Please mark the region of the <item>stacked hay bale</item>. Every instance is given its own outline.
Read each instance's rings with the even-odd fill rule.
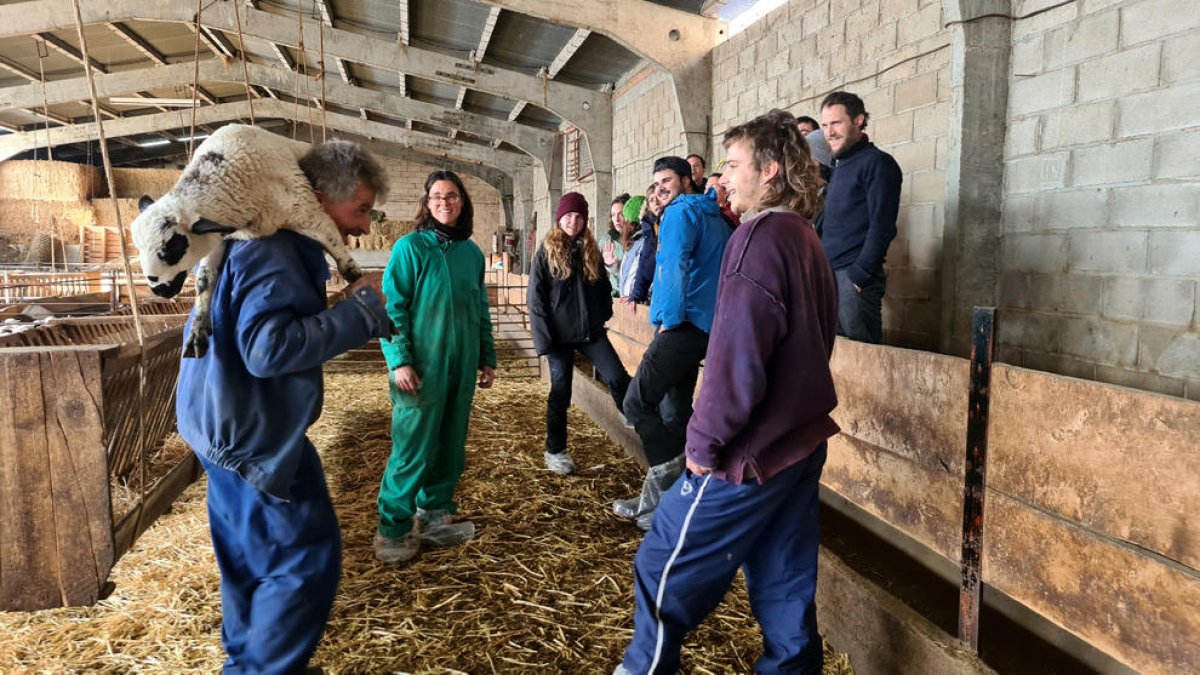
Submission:
[[[370,250],[381,250],[390,251],[395,242],[413,230],[413,225],[411,221],[385,219],[373,222],[370,234],[358,237],[351,237],[350,246],[355,249]]]
[[[91,262],[104,262],[119,258],[119,234],[115,231],[119,224],[126,229],[130,255],[134,255],[137,251],[132,248],[132,238],[128,231],[129,226],[139,213],[138,202],[143,195],[158,199],[175,185],[181,173],[179,169],[147,169],[115,168],[113,172],[113,184],[108,196],[99,196],[92,200],[95,217],[94,225],[101,230],[87,232],[84,239],[84,260]],[[120,217],[120,224],[114,208],[114,195]]]
[[[51,234],[62,243],[74,244],[79,242],[81,229],[96,220],[90,199],[102,192],[103,182],[97,167],[66,162],[35,160],[10,160],[0,163],[0,234],[17,247],[27,248],[37,234]]]

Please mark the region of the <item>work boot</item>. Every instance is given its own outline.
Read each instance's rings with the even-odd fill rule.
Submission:
[[[626,518],[639,519],[639,527],[640,520],[654,511],[661,500],[662,495],[678,478],[682,474],[686,461],[683,454],[671,460],[650,467],[645,477],[641,493],[635,498],[613,501],[613,511],[619,516]]]
[[[473,538],[475,534],[475,525],[470,521],[451,522],[451,515],[444,510],[438,510],[426,511],[418,508],[416,515],[418,535],[421,542],[435,546],[444,547],[459,545]]]
[[[393,564],[407,562],[416,556],[420,549],[421,542],[414,532],[410,532],[400,537],[387,537],[377,533],[374,540],[374,547],[376,558],[384,564]]]
[[[544,452],[544,460],[546,467],[554,473],[563,476],[572,474],[576,471],[576,467],[570,454],[565,450],[560,453],[552,453],[548,451]]]

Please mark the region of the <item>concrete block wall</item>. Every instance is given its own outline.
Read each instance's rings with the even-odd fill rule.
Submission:
[[[383,157],[379,157],[387,172],[390,182],[390,193],[387,202],[380,207],[386,212],[389,219],[411,221],[417,213],[418,203],[426,177],[437,167]],[[503,213],[500,202],[500,194],[496,189],[475,176],[459,174],[470,197],[474,208],[474,234],[472,238],[486,255],[492,253],[492,234],[504,228]]]
[[[819,119],[819,102],[828,92],[842,88],[862,96],[871,115],[867,131],[872,141],[895,157],[905,173],[897,235],[887,256],[888,287],[884,309],[885,341],[890,344],[926,349],[937,349],[941,316],[941,265],[951,90],[949,37],[944,29],[942,0],[791,0],[714,50],[713,143],[710,153],[718,161],[723,155],[719,141],[724,131],[776,106]]]
[[[618,83],[613,98],[613,194],[644,194],[647,186],[651,183],[653,162],[660,157],[668,155],[686,156],[683,132],[676,110],[677,98],[669,75],[652,64],[633,71]]]
[[[1200,66],[1200,8],[1194,0],[1121,0],[1072,3],[1014,22],[1005,164],[999,358],[1036,369],[1200,399]],[[1054,6],[1053,0],[1013,0],[1013,15],[1021,16]]]

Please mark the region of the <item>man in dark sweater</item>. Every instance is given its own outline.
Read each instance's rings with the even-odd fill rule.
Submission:
[[[826,192],[821,240],[836,277],[839,297],[838,334],[856,340],[874,343],[882,343],[882,300],[885,292],[886,276],[883,267],[887,250],[897,231],[896,225],[903,173],[894,158],[876,147],[864,132],[869,119],[862,100],[856,94],[835,91],[825,98],[821,107],[822,128],[834,158],[832,175]]]
[[[687,431],[685,475],[664,495],[635,559],[635,633],[616,674],[673,673],[679,668],[682,641],[720,602],[740,566],[743,570],[751,605],[763,633],[763,652],[753,670],[763,673],[821,673],[823,656],[815,609],[818,544],[818,485],[826,455],[826,440],[840,430],[830,416],[837,402],[829,361],[834,342],[837,311],[836,284],[810,221],[819,207],[819,179],[793,116],[776,109],[726,133],[724,141],[728,159],[723,177],[734,210],[759,212],[736,230],[726,247],[701,393]]]

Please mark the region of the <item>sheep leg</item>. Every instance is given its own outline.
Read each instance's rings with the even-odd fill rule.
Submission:
[[[183,354],[183,358],[201,358],[207,353],[212,329],[211,320],[211,301],[213,288],[224,256],[226,244],[223,239],[219,239],[213,251],[201,261],[197,269],[195,310],[191,330],[185,342]]]
[[[350,250],[333,220],[314,201],[305,211],[305,215],[296,219],[286,227],[317,242],[335,261],[338,271],[347,283],[352,283],[362,276],[362,270],[351,255]]]

